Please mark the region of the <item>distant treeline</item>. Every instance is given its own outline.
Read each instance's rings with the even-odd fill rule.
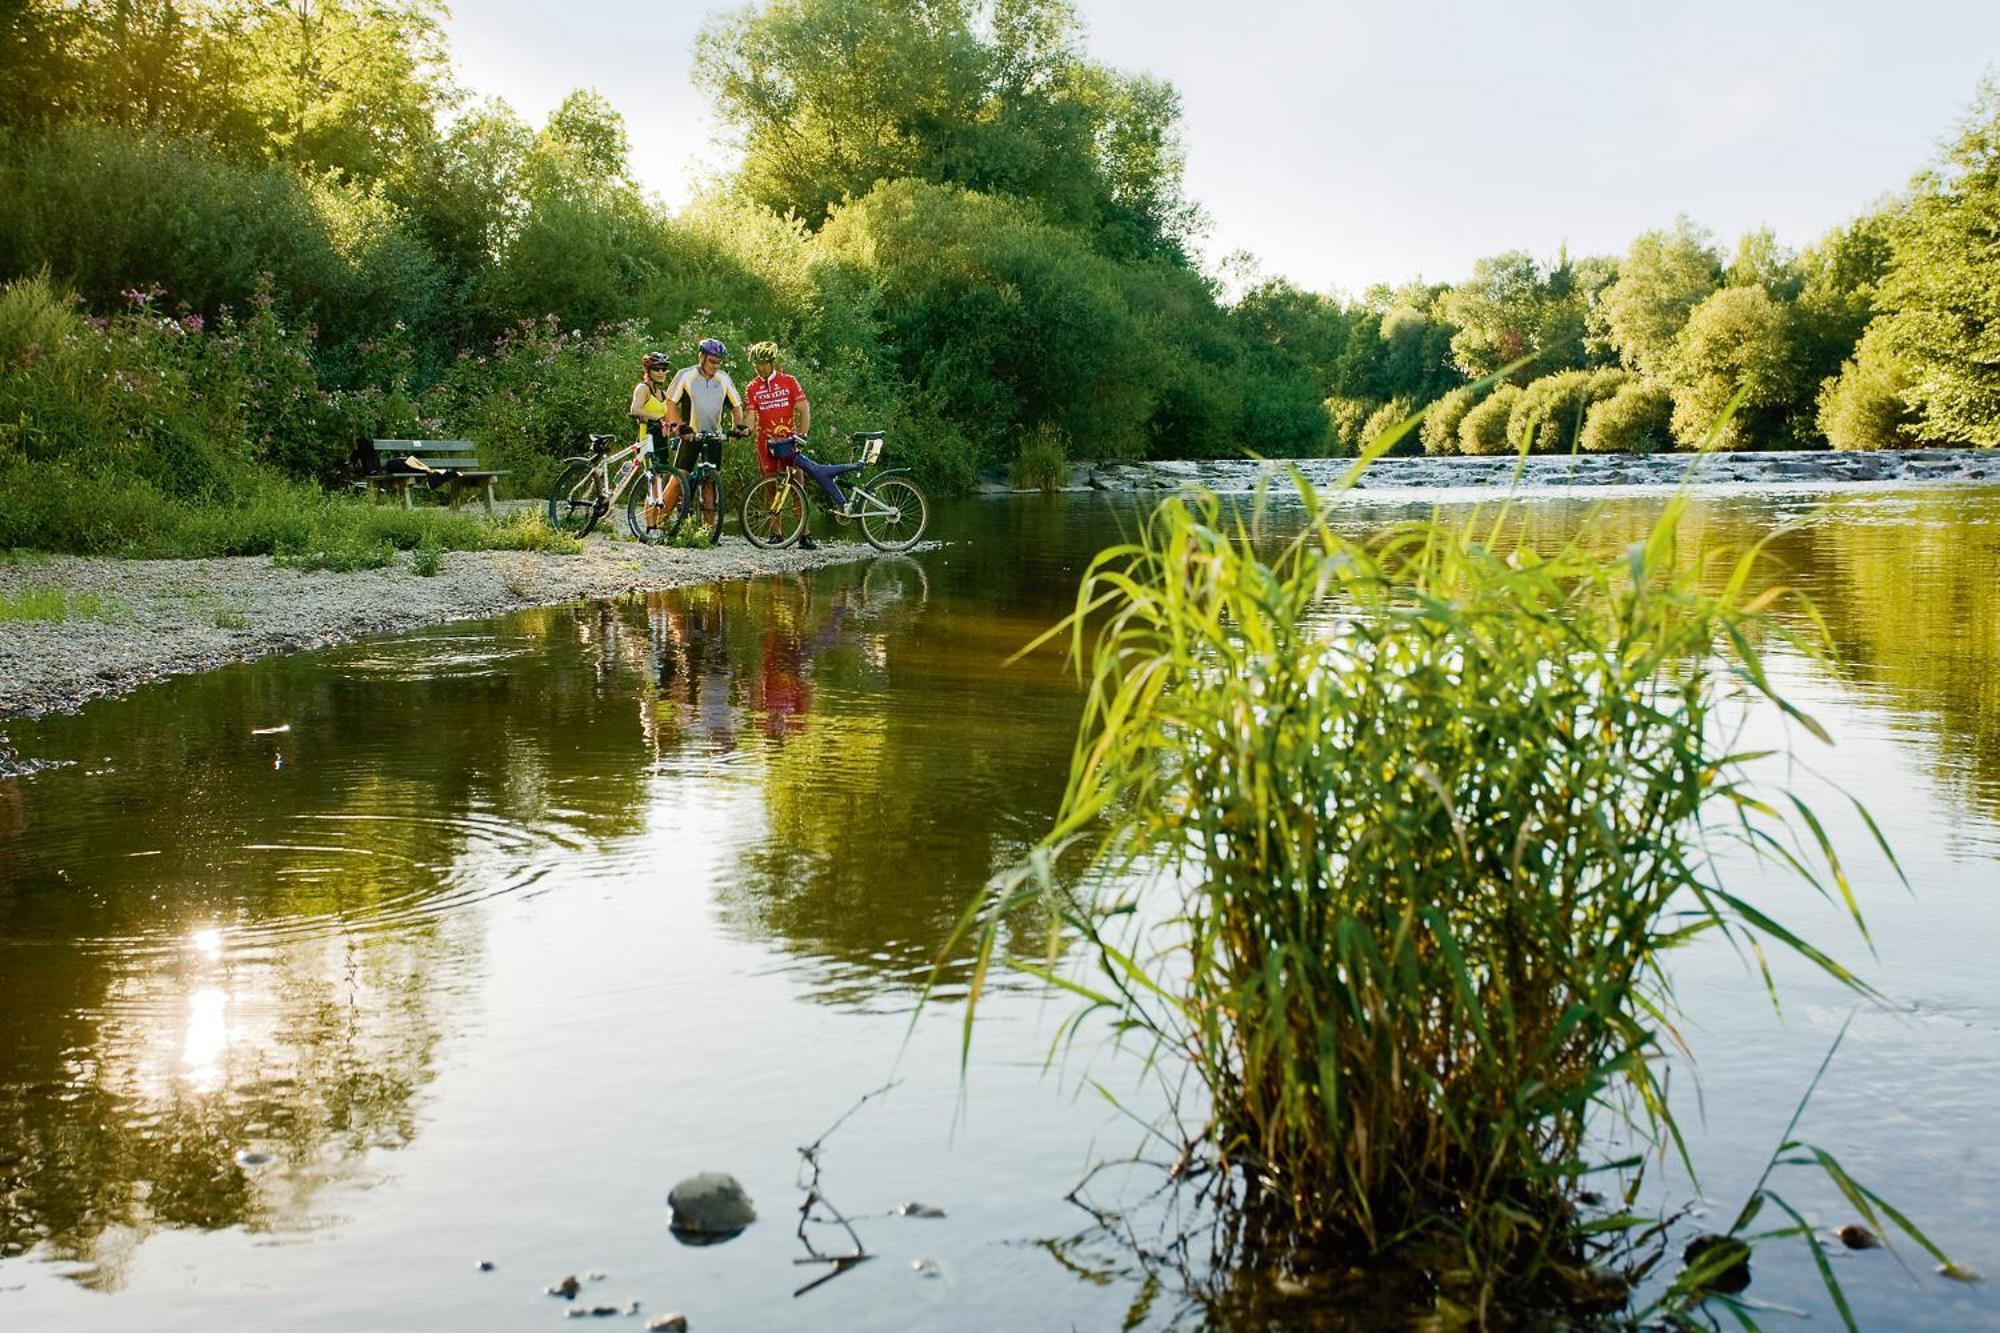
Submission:
[[[135,469],[169,498],[217,499],[246,468],[330,481],[359,435],[469,434],[527,490],[589,430],[624,430],[623,403],[641,349],[683,349],[699,334],[779,340],[831,426],[886,426],[909,458],[945,487],[1030,457],[1299,455],[1350,450],[1388,422],[1435,403],[1420,436],[1429,449],[1881,446],[1908,442],[2000,444],[1999,275],[1985,253],[2000,202],[2000,100],[1986,89],[1937,167],[1901,196],[1794,256],[1758,232],[1726,256],[1690,222],[1640,237],[1623,257],[1496,255],[1459,284],[1376,288],[1351,301],[1268,280],[1229,301],[1191,255],[1203,219],[1183,192],[1176,92],[1094,62],[1065,0],[762,0],[702,31],[692,66],[742,152],[737,171],[678,212],[649,199],[629,174],[627,126],[598,94],[576,92],[538,128],[453,81],[436,0],[26,0],[0,11],[0,367],[0,478],[29,463],[90,478]],[[1466,386],[1526,357],[1508,381],[1477,397]],[[1740,388],[1741,408],[1720,432],[1713,425]]]

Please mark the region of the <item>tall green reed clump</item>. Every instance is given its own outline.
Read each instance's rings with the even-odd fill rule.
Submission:
[[[982,923],[981,982],[1009,916],[1040,903],[1087,943],[1079,968],[1027,968],[1068,989],[1161,1060],[1183,1059],[1208,1091],[1206,1141],[1243,1187],[1238,1219],[1291,1255],[1443,1243],[1481,1300],[1539,1278],[1603,1292],[1583,1271],[1579,1201],[1589,1133],[1609,1112],[1660,1145],[1680,1140],[1657,1061],[1675,1036],[1668,952],[1705,931],[1796,951],[1849,987],[1863,987],[1845,968],[1718,881],[1709,843],[1725,836],[1784,862],[1860,917],[1842,869],[1805,804],[1759,796],[1725,715],[1747,697],[1819,729],[1775,692],[1755,645],[1784,626],[1758,617],[1779,592],[1755,589],[1756,550],[1721,568],[1678,546],[1679,500],[1642,542],[1605,557],[1583,536],[1538,555],[1509,507],[1459,527],[1434,518],[1361,541],[1336,530],[1325,499],[1300,479],[1304,529],[1267,559],[1210,495],[1166,501],[1133,540],[1096,557],[1066,629],[1089,693],[1060,820],[1029,865],[998,881],[966,924]],[[1133,885],[1149,877],[1171,899],[1163,911]],[[1093,871],[1055,876],[1081,849]]]

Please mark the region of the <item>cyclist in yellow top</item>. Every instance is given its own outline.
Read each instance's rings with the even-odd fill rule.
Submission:
[[[677,418],[666,397],[668,378],[672,368],[670,358],[664,351],[647,351],[642,359],[642,378],[633,389],[629,413],[642,431],[651,437],[655,458],[665,458],[666,433]],[[645,517],[649,526],[659,527],[663,512],[678,502],[678,482],[670,473],[664,481],[649,469],[648,494]]]

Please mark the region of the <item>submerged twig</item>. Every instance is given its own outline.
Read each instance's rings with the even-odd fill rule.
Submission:
[[[873,1257],[848,1219],[820,1189],[822,1168],[819,1155],[827,1139],[870,1100],[891,1091],[901,1080],[892,1081],[864,1095],[809,1144],[799,1148],[801,1162],[798,1185],[806,1194],[799,1207],[799,1222],[795,1233],[806,1251],[806,1257],[794,1260],[795,1265],[830,1264],[830,1270],[793,1291],[796,1299]],[[827,1254],[816,1247],[806,1229],[810,1223],[838,1225],[847,1235],[853,1248],[849,1254]],[[816,1204],[823,1205],[832,1216],[826,1218],[816,1217],[813,1210]]]

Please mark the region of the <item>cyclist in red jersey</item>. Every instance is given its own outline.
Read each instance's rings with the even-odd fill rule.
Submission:
[[[756,452],[760,470],[765,475],[773,474],[786,465],[785,461],[772,455],[768,446],[773,438],[802,437],[809,431],[810,405],[803,388],[795,378],[779,369],[777,344],[767,340],[752,344],[748,352],[757,375],[744,389],[743,399],[755,432]],[[809,528],[798,543],[801,549],[817,549]]]

